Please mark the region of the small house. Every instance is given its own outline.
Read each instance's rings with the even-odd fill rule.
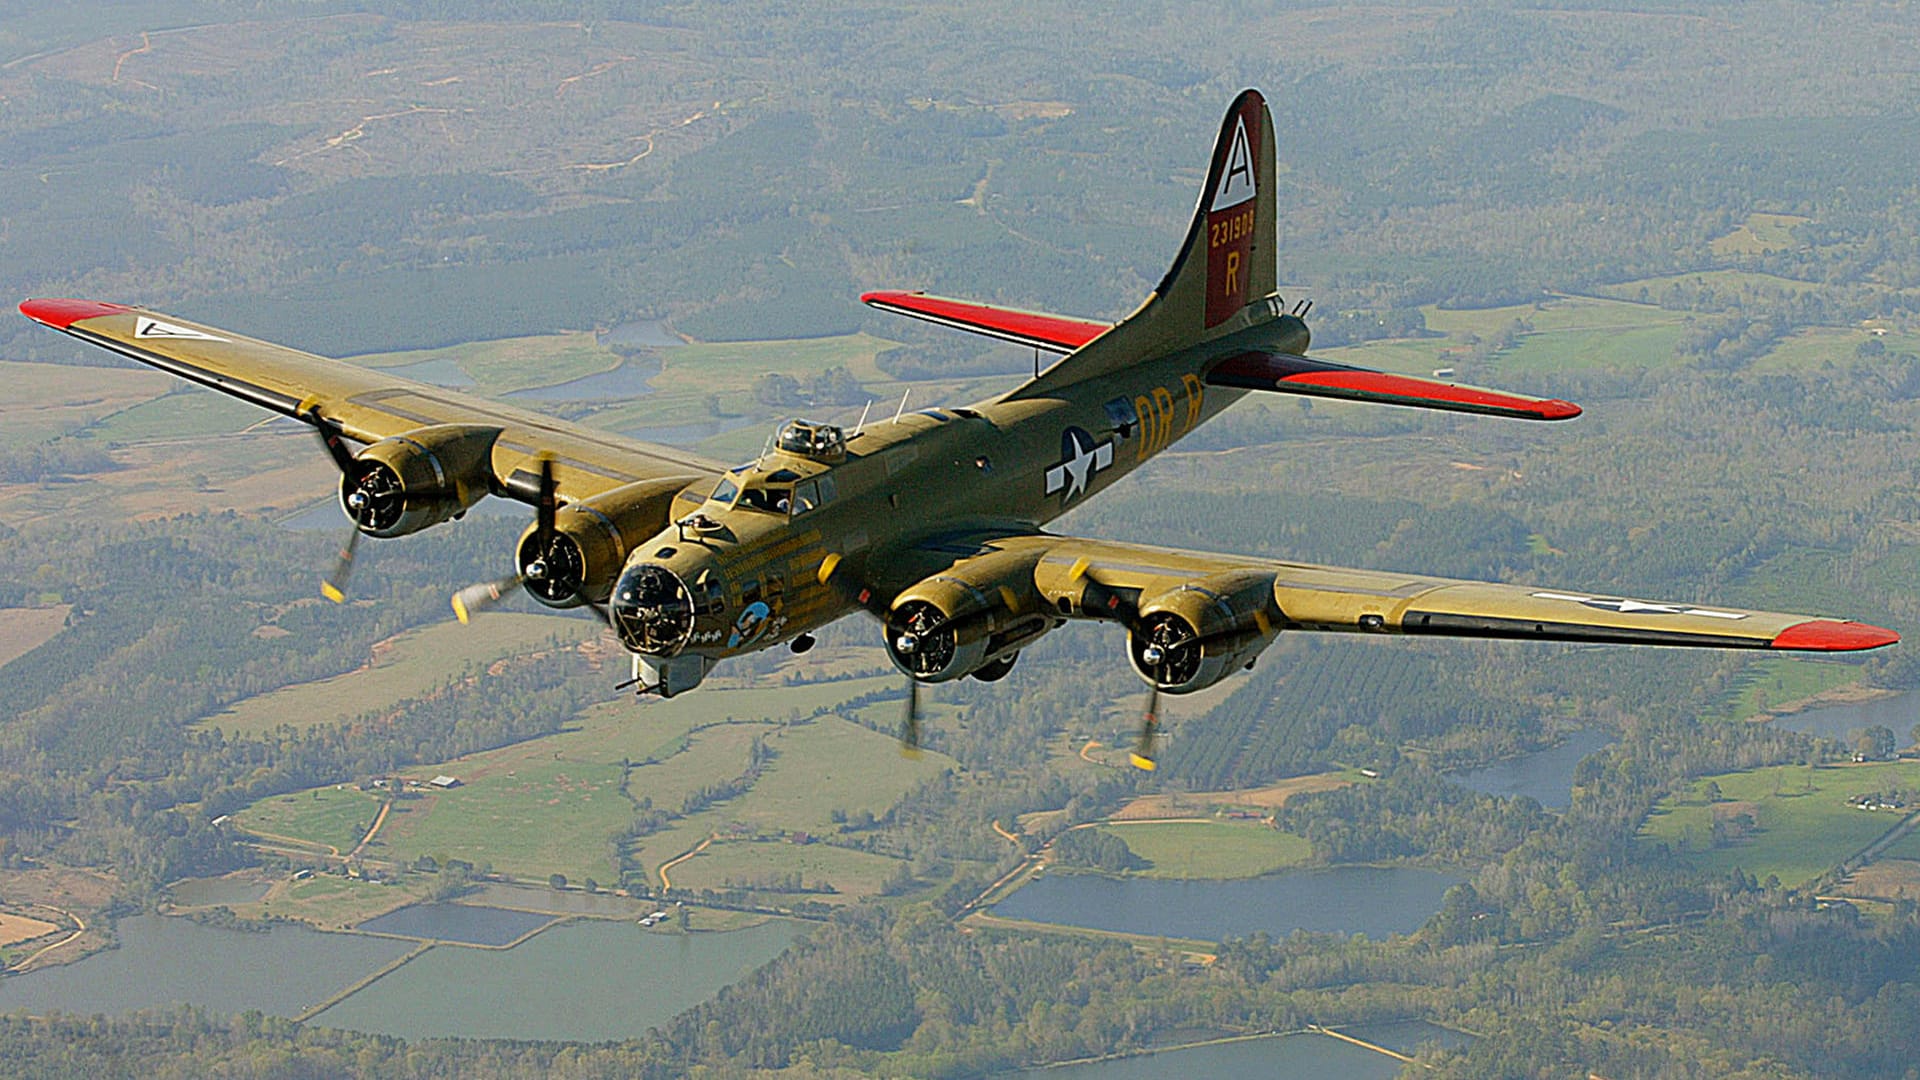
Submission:
[[[461,786],[461,781],[455,777],[443,774],[436,776],[429,781],[429,786],[443,790],[449,790]]]

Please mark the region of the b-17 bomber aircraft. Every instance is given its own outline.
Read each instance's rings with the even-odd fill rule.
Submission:
[[[536,518],[517,543],[513,575],[454,597],[460,618],[518,586],[551,608],[593,607],[632,654],[636,692],[673,696],[694,688],[721,659],[782,644],[803,651],[818,628],[858,610],[882,622],[886,649],[911,682],[902,739],[917,744],[917,687],[964,676],[999,680],[1038,638],[1075,620],[1105,620],[1126,627],[1130,664],[1152,688],[1133,763],[1152,769],[1158,694],[1195,692],[1250,664],[1284,630],[1819,651],[1869,650],[1897,642],[1896,632],[1852,621],[1628,598],[1601,591],[1473,582],[1055,535],[1045,524],[1121,479],[1247,393],[1272,391],[1553,422],[1578,416],[1577,405],[1338,364],[1308,357],[1307,303],[1287,308],[1276,292],[1275,128],[1262,95],[1248,89],[1226,111],[1196,212],[1171,270],[1133,314],[1112,325],[903,292],[868,293],[871,306],[1066,355],[1012,391],[971,405],[906,411],[851,430],[797,419],[782,425],[762,456],[737,467],[129,306],[71,299],[28,299],[20,311],[43,325],[315,426],[341,471],[340,498],[358,536],[399,537],[457,517],[489,494],[533,504]],[[354,547],[349,543],[324,591],[339,600]]]

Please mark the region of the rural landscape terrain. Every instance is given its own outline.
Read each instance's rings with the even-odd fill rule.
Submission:
[[[1191,4],[602,4],[139,0],[0,15],[0,293],[125,301],[731,461],[751,458],[788,415],[842,423],[1009,390],[1045,358],[865,309],[863,289],[912,288],[1092,319],[1122,318],[1158,280],[1189,216],[1222,106],[1244,85],[1265,91],[1279,130],[1282,295],[1312,304],[1315,356],[1577,401],[1586,414],[1555,426],[1276,397],[1247,399],[1061,525],[1075,535],[1854,618],[1900,629],[1910,642],[1860,659],[1283,634],[1249,674],[1168,702],[1159,770],[1126,765],[1146,694],[1113,627],[1072,626],[1029,648],[1008,678],[928,690],[923,752],[899,751],[904,684],[866,620],[832,626],[814,650],[729,660],[696,692],[664,702],[618,692],[628,661],[599,623],[516,600],[460,626],[448,595],[503,573],[529,511],[499,500],[422,535],[362,544],[346,604],[318,595],[345,531],[334,468],[308,429],[9,318],[0,321],[0,1072],[34,1075],[986,1076],[1056,1065],[1078,1078],[1140,1053],[1194,1073],[1363,1077],[1920,1077],[1920,337],[1920,21],[1907,3]]]

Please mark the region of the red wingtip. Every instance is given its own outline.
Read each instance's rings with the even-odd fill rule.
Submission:
[[[134,309],[124,305],[90,300],[53,298],[49,299],[29,299],[20,303],[19,309],[22,314],[40,323],[56,329],[66,330],[76,322],[102,316],[125,313]]]
[[[1774,638],[1770,647],[1778,649],[1829,651],[1850,651],[1872,649],[1894,644],[1900,640],[1899,634],[1891,630],[1852,621],[1828,620],[1812,620],[1791,626]]]
[[[1581,415],[1583,411],[1581,407],[1573,403],[1559,399],[1550,399],[1540,402],[1538,407],[1540,418],[1547,420],[1557,420],[1570,419]]]

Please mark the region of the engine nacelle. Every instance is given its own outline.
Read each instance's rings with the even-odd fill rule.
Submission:
[[[406,535],[459,516],[490,492],[494,481],[489,459],[500,428],[480,425],[449,424],[426,427],[375,442],[355,456],[353,469],[342,477],[341,498],[344,509],[364,534],[384,538]]]
[[[1023,552],[995,551],[965,559],[907,589],[897,597],[886,621],[887,647],[895,666],[922,683],[946,681],[977,672],[990,679],[1004,675],[1016,652],[1064,622],[1051,613],[1034,584],[1033,573],[1040,551]]]
[[[554,534],[544,546],[539,543],[537,523],[524,531],[516,547],[516,564],[528,593],[545,605],[558,608],[574,607],[588,601],[604,602],[634,549],[666,530],[673,501],[695,478],[681,477],[636,482],[562,507],[556,514]]]
[[[1202,690],[1249,663],[1277,637],[1282,617],[1274,601],[1272,572],[1238,571],[1209,576],[1177,586],[1144,603],[1129,634],[1129,658],[1136,672],[1165,692],[1179,694]]]

